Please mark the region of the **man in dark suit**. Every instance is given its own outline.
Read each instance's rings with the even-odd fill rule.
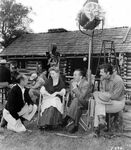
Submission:
[[[28,80],[26,76],[21,74],[17,76],[17,84],[13,86],[11,90],[9,91],[8,98],[7,102],[3,111],[3,117],[7,122],[7,129],[12,130],[16,132],[19,132],[26,131],[26,129],[24,125],[21,120],[21,118],[23,118],[29,121],[31,120],[35,113],[37,109],[37,106],[33,104],[33,103],[29,95],[28,91],[29,90],[24,87],[27,85]]]
[[[80,118],[82,114],[82,110],[86,108],[87,110],[88,106],[88,101],[91,95],[90,85],[87,80],[83,77],[83,74],[81,70],[80,69],[76,69],[78,70],[75,70],[73,76],[73,80],[71,82],[70,87],[71,99],[72,101],[67,113],[67,116],[64,118],[63,123],[62,125],[65,126],[68,124],[68,120],[71,119],[74,121],[74,127],[68,132],[72,133],[76,133],[74,132],[78,131],[78,127]]]
[[[6,82],[11,83],[11,73],[9,69],[9,68],[6,67],[6,63],[7,63],[5,59],[1,60],[0,61],[0,82]]]

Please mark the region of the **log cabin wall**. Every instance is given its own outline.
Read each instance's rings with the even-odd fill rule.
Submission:
[[[16,39],[13,43],[3,50],[0,54],[1,57],[10,60],[15,61],[17,62],[20,69],[26,69],[32,71],[30,72],[34,71],[35,65],[35,63],[40,63],[42,64],[42,68],[48,68],[46,54],[51,49],[49,48],[52,43],[56,43],[58,48],[58,52],[62,55],[63,63],[63,65],[61,62],[61,66],[63,66],[61,70],[64,74],[68,76],[73,75],[73,73],[74,69],[79,68],[85,68],[86,65],[87,67],[87,62],[83,62],[83,58],[84,56],[88,56],[89,46],[89,38],[87,35],[83,34],[79,31],[73,31],[63,32],[63,31],[58,33],[55,31],[56,32],[44,33],[30,33],[22,35],[20,38]],[[114,41],[115,45],[115,49],[117,53],[121,52],[125,52],[126,54],[131,52],[131,29],[128,27],[121,27],[117,28],[110,28],[106,29],[106,28],[101,32],[101,30],[95,30],[95,34],[98,36],[94,36],[93,41],[93,57],[91,65],[93,75],[95,72],[97,65],[99,54],[101,50],[103,40],[109,40]],[[28,61],[33,61],[33,65],[31,62]],[[101,33],[101,34],[97,34],[97,33]]]
[[[123,67],[124,65],[123,69],[124,67],[123,72],[123,78],[125,85],[127,95],[126,93],[127,98],[126,96],[126,98],[131,100],[131,53],[124,53],[124,63]]]

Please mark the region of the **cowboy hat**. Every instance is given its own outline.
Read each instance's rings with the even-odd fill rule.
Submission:
[[[110,93],[106,92],[99,92],[98,97],[101,101],[105,102],[109,102],[110,101],[110,97],[111,97]]]

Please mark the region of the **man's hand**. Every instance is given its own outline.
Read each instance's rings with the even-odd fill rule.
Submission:
[[[72,82],[72,85],[73,89],[77,88],[77,82]]]
[[[22,108],[20,112],[18,112],[19,116],[21,116],[27,112],[28,110],[28,104],[26,103],[23,108]]]
[[[33,109],[33,105],[30,104],[28,108],[28,113],[31,113]]]

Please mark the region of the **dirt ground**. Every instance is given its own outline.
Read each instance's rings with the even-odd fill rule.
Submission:
[[[67,132],[63,131],[41,131],[37,128],[36,124],[36,120],[35,120],[30,123],[30,124],[26,122],[25,125],[27,129],[31,130],[24,133],[17,133],[10,131],[9,131],[6,129],[1,129],[0,132],[0,150],[131,150],[131,139],[127,137],[123,136],[118,136],[110,138],[107,138],[103,137],[97,138],[93,137],[91,133],[89,132],[84,132],[81,130],[77,133],[73,135],[69,134],[68,135],[69,136],[73,136],[71,137],[61,136],[57,134],[59,133],[67,135],[67,134]]]

